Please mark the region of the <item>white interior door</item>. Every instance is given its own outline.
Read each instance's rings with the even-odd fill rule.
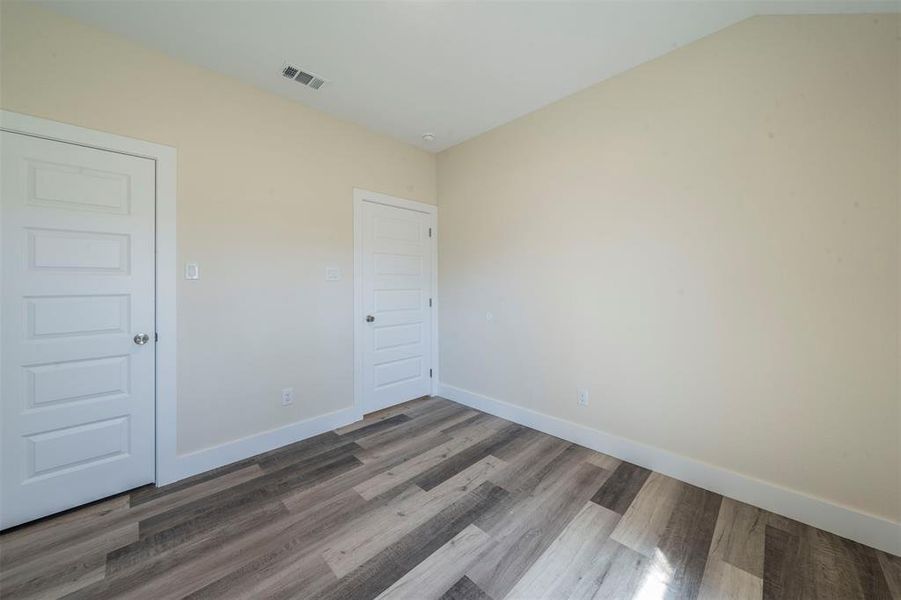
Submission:
[[[0,427],[0,528],[5,528],[154,481],[155,314],[154,287],[155,166],[152,160],[0,131],[2,181],[0,185],[0,292],[0,387],[3,423]]]
[[[431,348],[432,244],[430,234],[431,214],[365,201],[362,205],[362,303],[364,324],[363,341],[363,408],[368,412],[430,394],[432,361]]]

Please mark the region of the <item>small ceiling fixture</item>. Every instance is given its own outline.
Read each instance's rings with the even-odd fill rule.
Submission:
[[[287,78],[318,91],[326,82],[325,79],[308,71],[302,69],[294,65],[285,62],[282,67],[282,75]]]
[[[422,135],[422,139],[426,142],[431,142],[435,140],[436,138],[435,134],[434,134],[430,132],[427,132]]]

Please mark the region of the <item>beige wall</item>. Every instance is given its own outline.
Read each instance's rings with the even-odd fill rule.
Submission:
[[[441,370],[443,382],[651,445],[892,520],[901,519],[899,479],[899,19],[885,16],[756,17],[439,154],[438,167],[440,208]],[[577,388],[590,389],[590,406],[577,406]]]
[[[0,17],[0,107],[10,110],[174,146],[178,151],[178,262],[198,261],[202,279],[178,282],[178,451],[196,450],[352,405],[353,384],[352,190],[355,186],[435,204],[435,160],[430,154],[232,80],[33,7],[3,2]],[[279,405],[282,387],[295,387],[295,405],[286,408]],[[339,282],[325,282],[325,266],[340,266],[345,277]]]

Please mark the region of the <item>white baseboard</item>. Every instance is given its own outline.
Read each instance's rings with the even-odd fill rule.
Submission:
[[[623,438],[595,429],[446,384],[440,383],[439,395],[448,399],[658,472],[716,493],[753,505],[896,555],[901,555],[901,524],[835,504],[806,494],[651,446]]]
[[[177,456],[173,465],[164,472],[159,474],[157,485],[164,485],[265,452],[333,430],[361,419],[362,415],[355,406],[343,409],[308,419],[216,446]]]

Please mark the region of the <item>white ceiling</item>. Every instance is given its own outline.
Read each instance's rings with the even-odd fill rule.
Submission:
[[[778,1],[713,0],[569,2],[329,2],[158,0],[59,0],[42,3],[52,9],[158,49],[186,61],[203,66],[432,151],[439,151],[755,14],[886,12],[899,11],[899,1],[782,0]],[[282,77],[279,69],[288,60],[330,80],[317,92]],[[429,144],[421,139],[424,132],[433,132],[437,138]]]

